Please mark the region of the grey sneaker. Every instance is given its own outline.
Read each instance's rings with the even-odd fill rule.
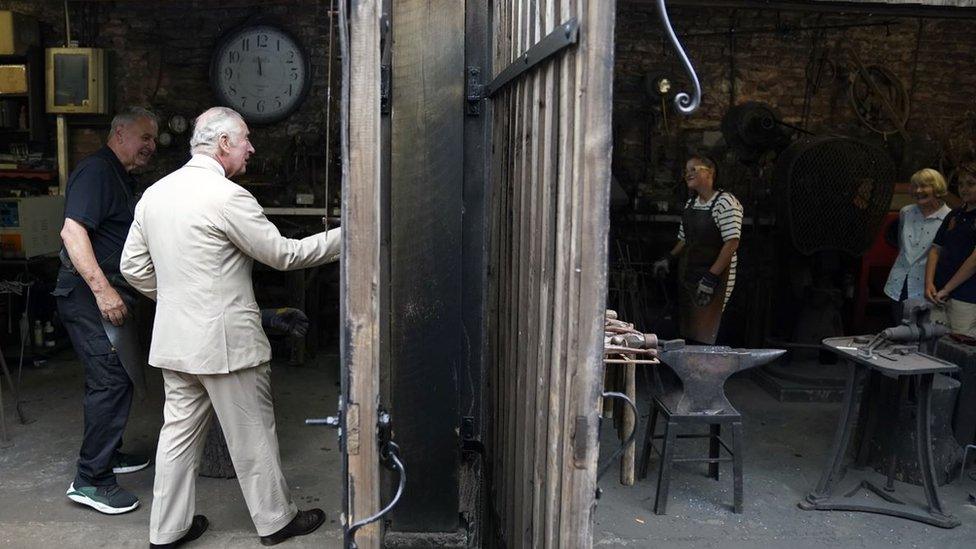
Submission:
[[[150,463],[150,458],[146,456],[116,452],[113,457],[112,464],[112,472],[115,474],[122,474],[135,472],[146,468]]]
[[[135,496],[116,485],[108,487],[84,486],[77,487],[72,483],[66,493],[67,497],[75,502],[89,506],[104,514],[122,514],[133,510],[138,507],[139,501]]]

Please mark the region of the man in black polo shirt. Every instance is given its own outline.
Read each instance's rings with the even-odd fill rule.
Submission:
[[[133,329],[129,307],[120,292],[125,295],[119,268],[121,252],[133,219],[135,182],[130,172],[147,164],[155,152],[158,124],[155,115],[143,108],[130,108],[113,118],[107,145],[81,161],[70,176],[66,186],[65,219],[61,234],[64,244],[62,263],[55,292],[59,313],[75,349],[85,368],[84,433],[76,475],[66,494],[72,500],[108,514],[120,514],[134,509],[140,504],[136,497],[118,486],[115,474],[136,471],[148,466],[149,458],[120,453],[122,436],[129,414],[134,388],[132,376],[124,368],[117,332]]]

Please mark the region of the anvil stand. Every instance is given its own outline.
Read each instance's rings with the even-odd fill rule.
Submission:
[[[845,388],[845,396],[831,452],[817,487],[797,505],[804,510],[835,510],[878,513],[917,521],[943,528],[953,528],[960,525],[960,521],[945,511],[937,490],[931,444],[931,391],[935,373],[955,372],[955,365],[918,352],[899,352],[884,350],[867,351],[867,338],[859,337],[826,338],[823,342],[825,348],[835,353],[851,365]],[[850,490],[834,495],[835,489],[844,476],[844,461],[857,418],[857,409],[864,381],[871,370],[886,376],[898,379],[904,376],[916,376],[918,391],[918,407],[916,415],[916,443],[920,471],[927,508],[912,508],[906,500],[895,495],[893,479],[889,479],[884,489],[869,480],[862,480]],[[875,497],[861,495],[865,490]]]

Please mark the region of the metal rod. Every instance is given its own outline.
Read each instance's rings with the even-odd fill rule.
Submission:
[[[329,204],[329,195],[330,179],[332,168],[331,155],[331,137],[332,133],[331,122],[331,113],[333,82],[332,73],[335,55],[334,47],[335,9],[336,11],[335,0],[331,0],[329,10],[328,64],[327,68],[326,111],[326,137],[325,152],[326,164],[324,188],[323,205],[326,210],[324,215],[328,216]]]
[[[673,46],[678,54],[687,73],[693,84],[693,95],[684,92],[680,92],[675,95],[674,100],[676,108],[682,113],[688,115],[697,110],[700,105],[701,99],[701,86],[696,72],[691,62],[676,35],[668,15],[664,0],[657,0],[657,5],[662,24]]]
[[[70,48],[71,44],[71,36],[70,19],[68,7],[68,0],[64,0],[63,4],[64,8],[65,28],[65,46]]]

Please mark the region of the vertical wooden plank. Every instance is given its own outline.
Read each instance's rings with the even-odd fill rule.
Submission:
[[[379,287],[380,167],[380,65],[379,6],[377,0],[352,0],[349,5],[349,38],[348,85],[345,91],[348,161],[344,164],[343,205],[343,255],[341,266],[344,314],[343,359],[348,385],[345,410],[348,464],[348,493],[346,526],[379,510],[379,481],[377,440],[373,434],[377,419],[379,383]],[[361,529],[355,538],[360,548],[380,548],[380,525],[375,523]]]
[[[566,134],[564,151],[569,169],[566,185],[567,199],[566,207],[567,225],[566,246],[562,260],[566,263],[567,274],[566,355],[566,383],[563,394],[564,410],[564,435],[566,439],[563,448],[564,457],[562,465],[563,485],[560,497],[560,546],[568,546],[575,537],[578,527],[579,516],[576,511],[578,504],[574,501],[579,448],[586,449],[587,432],[596,428],[587,415],[580,415],[574,401],[580,370],[586,367],[579,363],[579,277],[581,268],[578,263],[580,243],[580,201],[579,196],[581,167],[579,163],[582,140],[583,126],[580,113],[584,97],[581,89],[584,72],[582,50],[590,29],[581,29],[581,37],[577,48],[566,55],[573,68],[572,78],[568,83],[573,102],[569,113],[571,128]],[[587,5],[587,0],[568,0],[567,17],[576,17],[582,21],[581,9]]]
[[[520,503],[518,499],[518,486],[520,479],[517,427],[521,411],[521,393],[524,383],[524,374],[519,367],[519,354],[522,348],[519,331],[520,308],[519,295],[520,290],[521,248],[522,195],[521,191],[522,175],[520,168],[524,153],[522,135],[524,131],[524,79],[513,85],[513,128],[510,144],[513,154],[508,185],[511,198],[511,247],[508,259],[511,294],[508,314],[509,352],[506,368],[509,378],[508,397],[509,414],[507,424],[506,455],[506,494],[508,521],[508,538],[511,543],[517,543],[520,538],[518,532],[522,525]],[[525,0],[516,0],[513,19],[515,48],[513,53],[516,57],[524,51],[525,43],[523,33],[525,28],[524,19]]]
[[[502,224],[498,237],[501,243],[501,256],[496,267],[501,293],[501,308],[498,321],[499,336],[501,343],[496,364],[499,374],[499,417],[497,421],[499,431],[497,451],[498,459],[498,474],[495,478],[496,490],[496,512],[499,518],[499,532],[506,544],[510,538],[511,518],[507,509],[509,461],[508,457],[509,419],[513,413],[510,400],[510,373],[508,365],[510,360],[511,340],[510,336],[511,280],[510,276],[512,215],[510,178],[513,150],[514,95],[507,90],[500,100],[505,110],[497,116],[501,124],[501,167],[497,184],[502,209],[499,214]],[[502,0],[504,17],[501,23],[503,47],[497,67],[506,67],[514,55],[514,6],[509,0]]]
[[[554,270],[554,296],[553,300],[554,322],[552,345],[553,353],[550,375],[549,420],[547,439],[547,476],[551,483],[547,490],[546,505],[547,522],[546,547],[562,548],[561,540],[563,491],[566,481],[564,474],[566,457],[572,454],[570,436],[574,422],[567,418],[568,401],[566,391],[569,363],[569,333],[570,302],[569,284],[570,270],[566,258],[570,237],[570,185],[573,177],[572,140],[575,134],[573,113],[575,102],[575,51],[568,51],[559,59],[557,156],[555,210],[556,220]],[[558,11],[559,21],[563,22],[576,15],[574,6],[570,5],[571,0],[561,0]]]
[[[533,423],[536,386],[534,382],[535,362],[535,330],[534,321],[537,314],[535,299],[538,266],[534,236],[536,228],[536,209],[534,168],[538,161],[534,146],[537,118],[536,94],[538,83],[537,73],[533,71],[524,75],[520,83],[523,100],[521,111],[523,123],[519,146],[523,153],[517,169],[519,173],[518,191],[520,199],[520,229],[518,240],[520,244],[518,286],[519,284],[518,317],[519,350],[517,364],[519,389],[517,394],[519,412],[516,431],[516,469],[517,535],[515,539],[520,546],[529,546],[531,542],[532,518],[532,483]],[[522,19],[523,51],[528,49],[536,42],[536,0],[524,0]]]
[[[461,232],[462,220],[464,64],[464,3],[453,0],[398,0],[393,3],[393,55],[391,97],[392,112],[390,242],[391,330],[393,399],[391,403],[397,441],[412,475],[411,487],[391,513],[391,530],[456,533],[459,525],[459,381],[457,375],[461,353]]]
[[[567,531],[566,546],[587,547],[592,546],[592,527],[598,453],[597,423],[603,348],[602,326],[607,284],[607,235],[609,223],[608,207],[610,180],[613,43],[616,3],[612,0],[590,0],[580,3],[581,36],[579,54],[583,69],[581,95],[582,109],[578,110],[584,130],[577,150],[579,170],[579,216],[580,222],[578,258],[575,264],[579,271],[579,306],[577,319],[579,348],[576,362],[577,366],[570,400],[575,416],[589,418],[588,424],[593,426],[585,433],[574,433],[575,437],[585,436],[585,455],[576,460],[570,479],[570,512],[575,522]]]
[[[554,258],[556,251],[553,245],[555,228],[553,204],[556,185],[555,181],[557,133],[555,111],[555,83],[558,61],[551,61],[542,71],[540,102],[541,114],[539,139],[538,192],[540,203],[540,226],[538,232],[540,256],[540,291],[539,312],[540,338],[537,346],[539,367],[536,376],[537,397],[534,436],[537,443],[534,458],[535,491],[533,495],[533,511],[535,527],[532,547],[546,547],[548,524],[545,504],[550,484],[556,480],[547,476],[548,434],[550,403],[550,380],[553,357],[551,346],[554,319],[553,306]],[[555,0],[545,0],[540,13],[540,36],[548,35],[555,26]]]
[[[489,148],[491,158],[489,172],[491,183],[491,198],[489,212],[491,227],[489,235],[490,257],[488,269],[489,297],[488,321],[489,353],[487,363],[491,395],[488,418],[490,433],[487,464],[489,492],[489,526],[491,530],[485,533],[490,544],[495,542],[495,535],[503,528],[498,512],[500,468],[501,464],[500,454],[503,410],[500,399],[503,394],[501,360],[502,353],[500,341],[501,326],[500,319],[503,310],[500,269],[502,253],[502,217],[504,211],[501,198],[503,193],[502,183],[504,166],[503,159],[507,146],[504,140],[506,115],[506,105],[503,99],[486,103],[486,115],[490,117],[492,127],[491,142]],[[491,66],[498,66],[505,55],[507,31],[507,2],[494,0],[491,7]],[[485,78],[491,78],[490,72]]]

